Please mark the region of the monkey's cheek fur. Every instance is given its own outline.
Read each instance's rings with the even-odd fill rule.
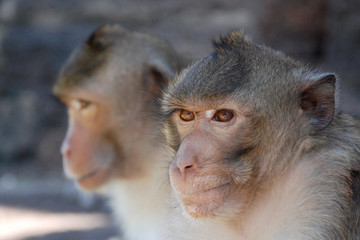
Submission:
[[[206,190],[193,193],[186,193],[176,192],[177,196],[181,202],[185,211],[191,216],[195,218],[204,218],[209,217],[217,215],[216,214],[224,204],[225,198],[226,200],[230,192],[231,186],[230,182],[222,185]]]
[[[105,169],[98,169],[91,172],[81,177],[76,180],[78,185],[81,189],[89,191],[93,191],[101,187],[107,182],[111,175],[111,170],[107,168],[103,168]]]

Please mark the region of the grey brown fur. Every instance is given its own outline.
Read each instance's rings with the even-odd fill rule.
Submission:
[[[311,239],[336,240],[341,239],[354,240],[359,239],[360,219],[360,121],[349,115],[340,112],[337,108],[337,80],[335,75],[316,71],[276,51],[261,45],[254,44],[249,37],[240,32],[233,32],[213,43],[215,51],[183,71],[175,80],[167,91],[163,100],[165,123],[164,131],[174,156],[181,143],[178,132],[170,117],[176,111],[197,106],[212,108],[218,104],[230,100],[251,109],[250,113],[253,124],[252,136],[242,136],[249,143],[245,150],[238,146],[224,150],[224,158],[235,171],[232,177],[235,183],[240,173],[249,172],[251,180],[240,187],[254,190],[254,203],[257,197],[257,193],[261,193],[273,183],[279,181],[301,164],[309,164],[307,186],[301,194],[302,201],[293,202],[299,206],[288,216],[290,223],[284,224],[278,233],[277,237],[268,239]],[[233,209],[232,215],[236,215],[238,219],[242,219],[242,213],[249,209]],[[238,137],[233,142],[245,140]],[[245,218],[243,228],[247,228]]]
[[[183,66],[185,62],[166,42],[148,34],[129,31],[119,25],[106,25],[94,31],[82,45],[74,51],[61,70],[53,91],[67,106],[69,110],[69,127],[63,144],[64,170],[70,178],[77,182],[82,189],[101,193],[109,197],[113,212],[123,231],[122,239],[151,239],[158,240],[161,232],[165,231],[167,222],[166,215],[168,209],[165,200],[168,195],[168,186],[165,182],[167,172],[162,166],[166,154],[158,140],[160,136],[160,125],[157,118],[160,111],[159,98],[162,90],[168,83],[168,79],[174,76]]]
[[[62,89],[66,92],[67,89],[81,87],[82,84],[87,85],[92,80],[88,78],[97,73],[106,64],[118,57],[129,61],[125,62],[119,62],[121,68],[130,68],[131,65],[136,66],[147,66],[157,68],[163,71],[167,78],[171,77],[176,71],[183,68],[187,63],[164,41],[150,35],[138,32],[131,32],[124,28],[118,25],[105,25],[93,32],[84,43],[83,45],[74,51],[68,60],[64,65],[61,70],[54,89],[54,94],[61,95]]]

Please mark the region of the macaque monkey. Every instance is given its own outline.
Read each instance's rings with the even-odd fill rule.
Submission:
[[[93,33],[80,48],[76,49],[61,70],[53,93],[67,105],[69,123],[67,132],[61,148],[61,152],[63,156],[64,170],[67,176],[75,181],[80,188],[89,191],[102,193],[109,197],[115,216],[119,220],[123,233],[123,238],[132,240],[143,239],[158,239],[159,234],[165,229],[164,224],[167,220],[165,216],[165,202],[168,198],[169,188],[166,165],[163,161],[166,155],[158,140],[161,136],[161,129],[156,117],[160,112],[160,106],[159,97],[169,78],[173,77],[182,64],[179,57],[166,42],[146,34],[128,31],[118,25],[106,25]]]
[[[324,73],[309,68],[277,51],[253,43],[248,36],[235,31],[213,43],[214,52],[183,71],[170,85],[163,98],[164,131],[170,150],[173,154],[169,172],[172,189],[191,228],[208,235],[201,237],[186,236],[186,231],[179,230],[189,239],[301,240],[308,239],[326,240],[359,239],[360,205],[359,199],[360,181],[360,121],[339,111],[336,107],[337,77],[331,73]]]

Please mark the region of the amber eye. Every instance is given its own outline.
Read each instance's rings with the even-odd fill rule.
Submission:
[[[86,109],[91,105],[91,102],[85,100],[79,99],[75,99],[77,100],[72,100],[71,102],[71,106],[78,111]]]
[[[83,109],[87,108],[90,104],[90,102],[85,100],[80,99],[78,100],[77,101],[77,108],[79,109]]]
[[[194,120],[195,116],[195,113],[190,111],[185,110],[181,110],[180,113],[180,118],[184,121],[190,121]]]
[[[90,104],[90,102],[85,100],[79,100],[81,110],[82,109],[83,109],[87,108]]]
[[[223,109],[224,110],[219,110],[214,114],[213,119],[220,122],[226,122],[230,121],[233,117],[234,116],[233,112],[229,110]]]

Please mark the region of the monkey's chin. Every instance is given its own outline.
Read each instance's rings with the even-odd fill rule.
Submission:
[[[82,190],[89,191],[96,191],[99,189],[108,182],[110,175],[110,171],[107,169],[97,169],[77,179],[76,180],[77,184]]]
[[[220,206],[222,204],[218,204],[210,203],[208,204],[201,204],[183,205],[183,206],[186,212],[190,217],[200,219],[212,217],[216,216],[216,211]]]
[[[229,183],[211,189],[190,194],[179,194],[178,192],[178,197],[182,203],[184,209],[188,215],[194,218],[207,218],[216,216],[221,210],[220,210],[224,203],[224,199],[226,199],[229,194],[230,190],[230,185]]]

